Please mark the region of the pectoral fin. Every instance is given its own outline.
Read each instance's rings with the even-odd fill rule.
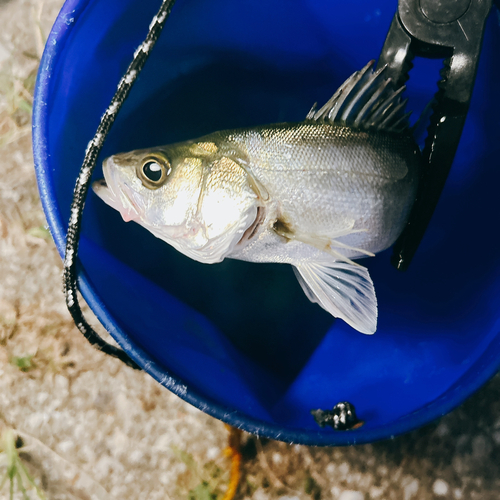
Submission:
[[[295,273],[307,297],[313,302],[317,303],[335,317],[342,319],[351,326],[362,333],[372,334],[376,331],[378,314],[376,297],[373,284],[367,269],[361,266],[344,262],[331,261],[333,262],[309,262],[294,266]]]
[[[368,256],[373,257],[375,254],[364,249],[350,246],[335,239],[338,238],[366,231],[362,229],[354,230],[354,221],[347,221],[344,227],[339,228],[329,234],[314,234],[302,232],[288,225],[279,218],[274,224],[273,228],[276,233],[288,240],[296,240],[314,247],[324,252],[331,254],[334,259],[343,261],[354,265],[358,265],[345,256],[344,252],[348,250],[351,254],[355,253],[361,256]]]

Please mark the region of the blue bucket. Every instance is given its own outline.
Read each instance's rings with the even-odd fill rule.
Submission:
[[[367,261],[379,300],[379,328],[374,336],[362,335],[307,301],[289,266],[251,264],[229,260],[217,265],[203,265],[186,258],[136,224],[123,222],[119,214],[90,193],[85,209],[80,251],[82,293],[96,315],[126,352],[156,380],[194,406],[234,426],[275,439],[303,444],[340,445],[377,441],[414,429],[450,411],[493,376],[500,365],[500,272],[498,187],[500,183],[500,103],[498,98],[500,30],[496,11],[489,19],[472,104],[453,168],[431,225],[408,272],[399,274],[391,265],[389,251]],[[377,56],[397,6],[395,0],[362,0],[355,2],[323,0],[178,0],[160,39],[110,132],[99,161],[113,153],[194,138],[215,130],[283,121],[301,121],[315,101],[323,104],[349,75]],[[34,120],[34,152],[41,199],[58,250],[63,255],[73,187],[87,146],[137,46],[141,43],[160,0],[67,0],[53,28],[40,67],[36,89]],[[409,84],[410,108],[421,111],[436,88],[441,61],[418,61]],[[319,427],[311,415],[311,409],[330,409],[341,400],[353,403],[364,426],[345,432]],[[95,177],[103,176],[99,165]]]

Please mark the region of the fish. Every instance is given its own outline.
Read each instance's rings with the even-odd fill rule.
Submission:
[[[377,330],[378,308],[374,286],[367,268],[353,260],[372,256],[390,247],[401,233],[415,199],[421,167],[420,151],[411,133],[405,99],[401,97],[404,87],[395,89],[384,68],[375,71],[371,62],[348,78],[321,109],[315,104],[302,122],[289,122],[215,132],[195,140],[112,155],[103,162],[104,179],[93,182],[93,190],[104,202],[120,212],[124,220],[138,223],[188,257],[203,263],[218,263],[228,258],[257,263],[291,264],[307,298],[363,334],[372,334]]]

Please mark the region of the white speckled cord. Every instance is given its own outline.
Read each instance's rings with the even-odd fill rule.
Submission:
[[[149,27],[149,31],[143,43],[138,47],[126,72],[120,81],[117,90],[101,120],[94,137],[89,143],[86,151],[84,160],[75,186],[67,234],[63,276],[63,283],[67,307],[77,327],[90,343],[105,353],[117,358],[132,368],[139,369],[141,368],[122,350],[105,342],[90,325],[85,318],[78,302],[77,291],[77,259],[83,209],[90,184],[90,180],[105,139],[112,125],[121,106],[127,97],[138,75],[142,69],[159,36],[176,0],[164,0],[158,12],[153,18]]]

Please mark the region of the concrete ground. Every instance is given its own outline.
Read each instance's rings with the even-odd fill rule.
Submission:
[[[30,139],[30,108],[35,73],[45,37],[60,7],[61,0],[0,0],[0,213],[0,435],[0,483],[8,462],[18,456],[39,489],[38,497],[52,499],[221,499],[229,481],[230,462],[223,454],[228,434],[224,425],[183,402],[153,381],[148,375],[130,369],[92,349],[75,329],[65,307],[61,290],[61,263],[46,229],[36,187]],[[243,435],[242,479],[235,499],[409,500],[414,499],[498,499],[500,495],[500,379],[498,375],[462,406],[432,425],[389,441],[348,448],[314,448],[259,439],[249,435]],[[18,453],[8,449],[8,428],[17,439]],[[0,491],[0,498],[9,498],[9,480]],[[14,484],[14,498],[23,498],[18,485]],[[37,492],[31,487],[28,498],[37,498]]]

